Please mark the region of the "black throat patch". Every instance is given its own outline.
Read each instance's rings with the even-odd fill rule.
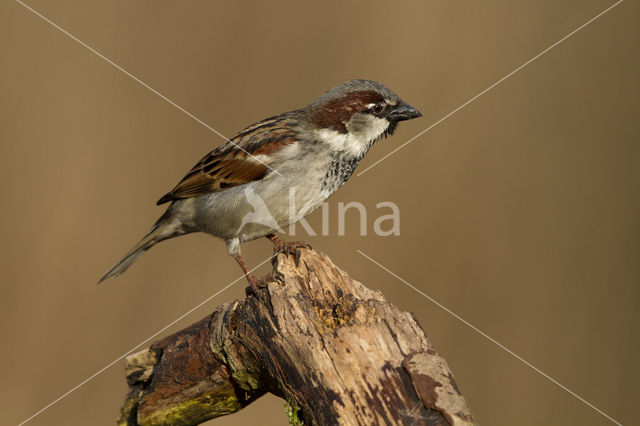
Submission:
[[[322,191],[330,194],[334,192],[346,182],[351,176],[362,158],[362,156],[358,157],[342,153],[336,153],[332,155],[332,160],[328,169],[323,179],[322,186]]]

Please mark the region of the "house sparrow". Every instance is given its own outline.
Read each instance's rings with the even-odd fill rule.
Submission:
[[[265,119],[248,127],[208,154],[194,166],[172,191],[161,197],[157,204],[171,203],[165,212],[141,241],[101,278],[99,282],[123,273],[140,255],[161,241],[193,232],[204,232],[225,240],[228,254],[234,257],[244,272],[252,288],[256,291],[259,283],[250,273],[240,254],[240,243],[266,236],[274,243],[274,250],[293,253],[305,243],[285,243],[273,233],[298,221],[321,205],[332,194],[349,179],[357,165],[374,143],[393,133],[400,121],[421,117],[421,113],[401,100],[395,93],[377,82],[365,80],[352,80],[331,89],[303,108]]]

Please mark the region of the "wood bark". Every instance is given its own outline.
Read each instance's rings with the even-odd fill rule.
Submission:
[[[236,412],[268,392],[288,400],[293,407],[299,408],[298,417],[307,425],[401,425],[471,425],[475,422],[445,360],[435,352],[414,316],[395,307],[379,292],[368,289],[335,266],[325,254],[309,249],[301,249],[298,256],[280,254],[274,258],[274,272],[264,288],[240,301],[232,301],[219,306],[211,315],[127,358],[126,375],[130,389],[123,406],[119,425],[196,425],[209,419]]]

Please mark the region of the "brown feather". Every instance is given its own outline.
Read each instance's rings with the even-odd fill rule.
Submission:
[[[311,119],[318,128],[328,128],[343,133],[347,133],[346,123],[355,112],[363,112],[368,104],[378,102],[384,99],[378,92],[371,90],[361,90],[348,93],[344,96],[330,100],[323,105],[313,113]]]
[[[287,114],[270,118],[250,126],[235,136],[231,140],[208,154],[199,161],[179,183],[173,190],[158,200],[157,205],[180,199],[195,197],[215,192],[261,179],[272,171],[268,166],[270,161],[264,157],[273,154],[297,140],[295,131],[289,125]],[[259,161],[255,156],[261,156]]]

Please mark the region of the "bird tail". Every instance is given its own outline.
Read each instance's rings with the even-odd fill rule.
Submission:
[[[156,223],[152,228],[141,240],[98,281],[98,285],[109,278],[118,276],[126,271],[133,263],[139,257],[153,246],[158,243],[166,239],[179,235],[183,233],[171,225],[169,219],[171,215],[169,209]]]

